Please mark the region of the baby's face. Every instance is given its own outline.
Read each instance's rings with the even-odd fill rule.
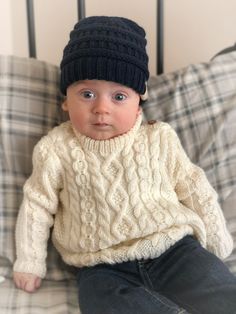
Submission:
[[[63,105],[63,109],[68,112],[71,121],[74,127],[79,133],[96,140],[107,140],[125,133],[133,127],[138,116],[141,110],[139,106],[140,96],[132,89],[122,85],[112,82],[97,80],[83,80],[71,85],[67,90],[67,99]]]

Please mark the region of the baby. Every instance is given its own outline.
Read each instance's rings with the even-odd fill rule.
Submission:
[[[230,254],[233,247],[232,238],[227,230],[225,220],[217,200],[217,194],[210,185],[202,169],[191,163],[183,149],[175,132],[168,123],[158,122],[143,124],[140,103],[147,98],[147,83],[149,76],[145,31],[133,21],[120,17],[95,16],[86,18],[77,23],[70,34],[70,40],[65,48],[61,65],[61,92],[67,96],[62,108],[69,113],[69,120],[52,130],[38,142],[33,152],[33,173],[24,185],[24,197],[17,221],[16,232],[17,258],[14,265],[14,278],[16,286],[30,293],[39,288],[46,273],[47,244],[51,226],[53,243],[65,262],[78,268],[79,306],[83,314],[139,314],[174,313],[229,314],[236,313],[236,280],[221,260]]]

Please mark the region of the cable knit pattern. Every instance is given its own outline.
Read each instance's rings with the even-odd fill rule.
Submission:
[[[79,267],[94,265],[100,263],[114,263],[143,258],[154,258],[161,254],[177,241],[189,233],[195,235],[202,245],[223,259],[230,254],[233,246],[231,237],[227,231],[224,217],[217,201],[217,194],[210,185],[202,169],[192,164],[186,155],[174,130],[166,123],[157,122],[151,125],[142,125],[140,116],[134,126],[128,133],[109,140],[97,141],[86,137],[75,131],[69,121],[55,128],[35,146],[33,158],[33,173],[24,186],[24,199],[18,216],[16,232],[17,254],[14,270],[22,272],[32,272],[44,278],[46,272],[45,263],[47,243],[50,227],[54,224],[52,236],[54,244],[66,263]]]

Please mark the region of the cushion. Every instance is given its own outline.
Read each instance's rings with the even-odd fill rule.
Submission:
[[[12,56],[0,56],[0,152],[1,156],[0,161],[0,221],[1,225],[0,230],[0,274],[6,276],[11,276],[12,269],[12,265],[15,259],[15,249],[14,232],[16,219],[22,199],[22,186],[31,173],[32,167],[32,150],[37,141],[53,127],[61,122],[64,118],[60,108],[63,98],[58,89],[59,72],[58,67],[45,62],[27,58],[23,58]],[[47,279],[64,279],[70,275],[55,250],[49,242],[48,267]]]
[[[219,51],[213,58],[214,58],[222,54],[231,53],[229,52],[236,51],[236,42],[235,44],[226,48],[224,48],[224,49]]]
[[[165,121],[171,124],[178,134],[187,153],[193,162],[197,164],[204,169],[209,180],[218,193],[220,202],[227,220],[228,225],[236,244],[236,211],[234,207],[236,199],[236,97],[236,52],[233,52],[225,54],[219,55],[210,62],[192,65],[171,73],[161,75],[150,78],[148,86],[149,95],[149,99],[143,106],[144,119],[151,120],[155,119]],[[236,254],[235,249],[233,254],[227,261],[231,268],[236,274]]]

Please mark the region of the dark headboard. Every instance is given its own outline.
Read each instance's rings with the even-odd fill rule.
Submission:
[[[156,0],[156,13],[157,11],[156,18],[156,41],[157,45],[156,50],[156,73],[159,74],[163,73],[164,63],[164,0]],[[34,0],[26,0],[27,10],[27,23],[28,27],[29,57],[36,58],[37,56],[36,50],[35,31],[34,7]],[[85,0],[77,0],[77,4],[78,20],[83,19],[86,15],[86,5]]]

